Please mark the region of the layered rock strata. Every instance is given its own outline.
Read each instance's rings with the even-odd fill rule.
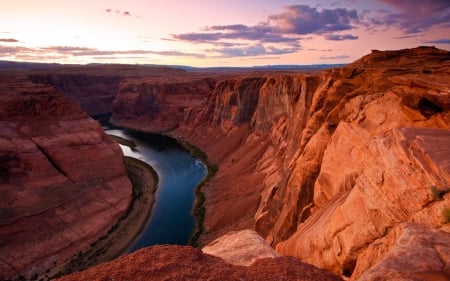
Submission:
[[[128,80],[122,82],[113,109],[113,118],[116,123],[145,130],[165,132],[199,146],[219,167],[219,173],[203,188],[206,198],[205,230],[202,242],[209,242],[231,230],[255,229],[280,253],[294,256],[318,266],[354,279],[370,279],[374,270],[381,267],[391,280],[401,280],[404,272],[418,280],[430,272],[440,277],[449,275],[448,247],[438,240],[449,238],[450,226],[443,212],[449,208],[450,160],[450,52],[428,47],[420,47],[415,49],[395,51],[375,51],[350,65],[325,71],[320,74],[270,73],[241,74],[229,79],[219,79],[210,93],[189,92],[199,84],[194,80],[185,92],[151,80]],[[402,258],[397,251],[412,251],[416,242],[428,249],[431,254],[410,256],[406,267],[402,269]],[[416,241],[403,244],[404,239]]]
[[[42,277],[74,255],[108,232],[128,208],[132,193],[131,185],[124,168],[120,147],[105,134],[99,124],[72,102],[59,94],[51,87],[32,83],[27,78],[14,75],[1,75],[0,81],[0,280]]]
[[[165,67],[153,67],[126,65],[89,65],[84,67],[68,66],[42,66],[43,70],[36,71],[31,71],[28,76],[30,80],[36,83],[45,84],[53,86],[61,93],[76,103],[91,116],[111,113],[112,109],[112,104],[115,98],[120,81],[126,78],[133,77],[156,77],[174,75],[182,75],[186,72],[180,69]]]

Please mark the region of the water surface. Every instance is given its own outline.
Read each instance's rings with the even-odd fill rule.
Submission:
[[[106,133],[122,137],[134,141],[137,149],[133,150],[126,146],[121,145],[122,150],[126,156],[137,158],[151,165],[158,174],[159,180],[158,187],[155,196],[155,202],[147,225],[142,233],[130,247],[128,252],[132,252],[143,247],[159,244],[173,244],[186,245],[194,231],[196,226],[195,218],[192,214],[192,210],[195,199],[195,188],[206,175],[207,171],[206,167],[197,159],[192,156],[178,145],[175,140],[162,136],[131,132],[123,129],[111,129],[105,128]]]

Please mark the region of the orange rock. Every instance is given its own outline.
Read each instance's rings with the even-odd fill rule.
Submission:
[[[219,172],[203,189],[206,196],[205,230],[202,242],[208,242],[232,230],[255,229],[282,254],[292,255],[309,262],[355,279],[360,275],[353,272],[369,272],[372,266],[363,253],[385,236],[408,221],[430,230],[430,237],[441,230],[440,235],[450,235],[449,223],[445,224],[441,214],[449,203],[450,197],[446,194],[441,201],[435,201],[431,191],[432,184],[443,190],[449,187],[450,79],[450,52],[430,47],[383,52],[376,51],[345,67],[323,71],[319,74],[275,73],[241,73],[231,77],[219,78],[214,90],[201,98],[200,106],[181,102],[190,98],[189,90],[169,103],[159,102],[155,112],[152,107],[141,107],[139,112],[131,112],[140,99],[146,100],[145,89],[154,89],[148,84],[139,91],[142,80],[123,81],[121,89],[136,89],[137,92],[119,94],[115,103],[123,105],[120,109],[129,108],[129,112],[112,112],[116,122],[145,130],[171,129],[170,134],[187,140],[203,149],[213,161],[219,165]],[[156,100],[162,101],[164,96],[171,96],[171,90],[158,92]],[[439,274],[447,274],[449,261],[445,260],[444,265]],[[388,249],[378,256],[380,261],[388,257]],[[119,116],[129,113],[127,121]]]
[[[272,249],[266,241],[254,231],[250,230],[244,230],[231,232],[215,240],[202,248],[202,252],[211,255],[222,258],[226,262],[235,265],[249,266],[258,260],[266,258],[275,258],[280,256],[276,251]]]

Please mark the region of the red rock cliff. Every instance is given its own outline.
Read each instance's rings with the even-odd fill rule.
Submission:
[[[77,106],[59,94],[52,87],[34,84],[26,78],[2,75],[0,81],[0,279],[30,278],[45,275],[47,270],[55,267],[86,247],[106,233],[128,208],[132,191],[130,182],[125,172],[122,154],[119,146],[105,135],[101,127]]]
[[[154,131],[165,131],[174,136],[186,139],[206,151],[210,158],[219,165],[219,173],[203,189],[206,196],[205,232],[202,241],[209,241],[231,230],[254,228],[281,253],[293,256],[353,279],[370,280],[377,278],[444,278],[450,273],[450,227],[443,214],[449,208],[450,160],[450,52],[423,47],[407,50],[380,52],[376,51],[345,67],[325,71],[320,75],[270,73],[242,74],[231,79],[219,80],[210,94],[190,90],[200,85],[196,80],[182,92],[167,85],[137,80],[122,81],[112,117],[119,124]]]
[[[181,75],[185,72],[179,69],[164,67],[153,67],[126,65],[89,65],[84,67],[68,66],[46,66],[42,66],[43,70],[29,72],[28,76],[30,80],[36,83],[52,85],[61,93],[76,103],[90,115],[98,115],[112,112],[112,104],[115,98],[120,81],[128,77],[155,77],[173,75]]]

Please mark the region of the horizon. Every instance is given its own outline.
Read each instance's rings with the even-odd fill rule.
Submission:
[[[331,0],[309,1],[282,0],[275,2],[268,0],[233,0],[217,3],[205,0],[195,0],[188,3],[176,0],[157,3],[137,0],[124,2],[119,0],[105,2],[84,0],[75,2],[50,0],[34,1],[25,5],[15,0],[1,0],[0,21],[0,60],[20,62],[72,64],[76,65],[99,64],[111,64],[185,66],[201,68],[240,67],[256,67],[288,65],[326,65],[349,64],[374,50],[393,50],[426,46],[432,46],[450,51],[450,3],[446,0],[349,0],[335,1]]]

